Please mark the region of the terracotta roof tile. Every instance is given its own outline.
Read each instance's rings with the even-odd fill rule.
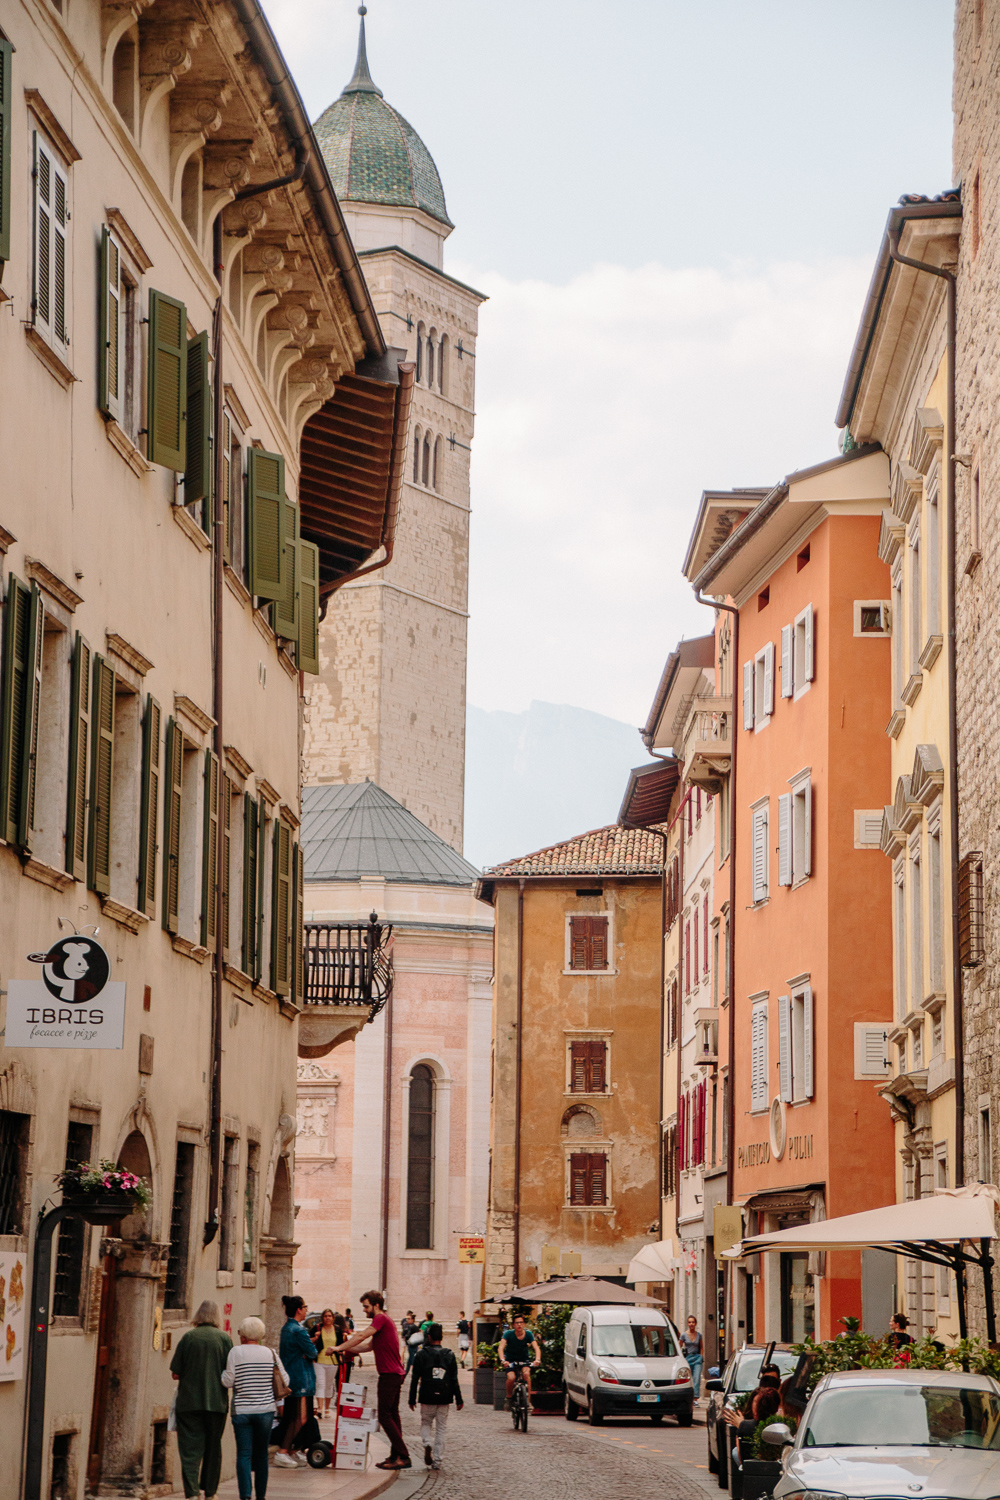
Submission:
[[[615,824],[588,832],[566,841],[491,867],[483,872],[485,879],[523,876],[580,875],[632,875],[659,874],[662,869],[663,839],[651,829],[627,829]]]

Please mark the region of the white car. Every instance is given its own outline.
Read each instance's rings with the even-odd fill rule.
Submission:
[[[770,1443],[790,1438],[782,1457],[783,1472],[773,1489],[773,1500],[879,1500],[883,1497],[935,1500],[989,1500],[1000,1495],[1000,1384],[989,1376],[930,1370],[856,1370],[827,1375],[820,1380],[804,1413],[793,1442],[779,1417],[763,1434]]]

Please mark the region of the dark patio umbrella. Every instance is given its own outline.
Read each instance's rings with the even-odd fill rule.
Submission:
[[[661,1307],[667,1304],[653,1298],[637,1295],[632,1289],[598,1278],[585,1276],[555,1278],[512,1289],[485,1301],[483,1306],[514,1302],[522,1302],[534,1305],[548,1303],[566,1303],[582,1305],[619,1305],[653,1307]]]

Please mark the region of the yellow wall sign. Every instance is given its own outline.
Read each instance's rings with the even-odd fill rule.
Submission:
[[[483,1264],[485,1259],[485,1236],[464,1236],[459,1238],[459,1264]]]

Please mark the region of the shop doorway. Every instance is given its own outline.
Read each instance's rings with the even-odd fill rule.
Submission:
[[[815,1290],[814,1281],[808,1270],[808,1254],[782,1253],[780,1257],[781,1299],[781,1338],[783,1343],[800,1343],[815,1335]]]

